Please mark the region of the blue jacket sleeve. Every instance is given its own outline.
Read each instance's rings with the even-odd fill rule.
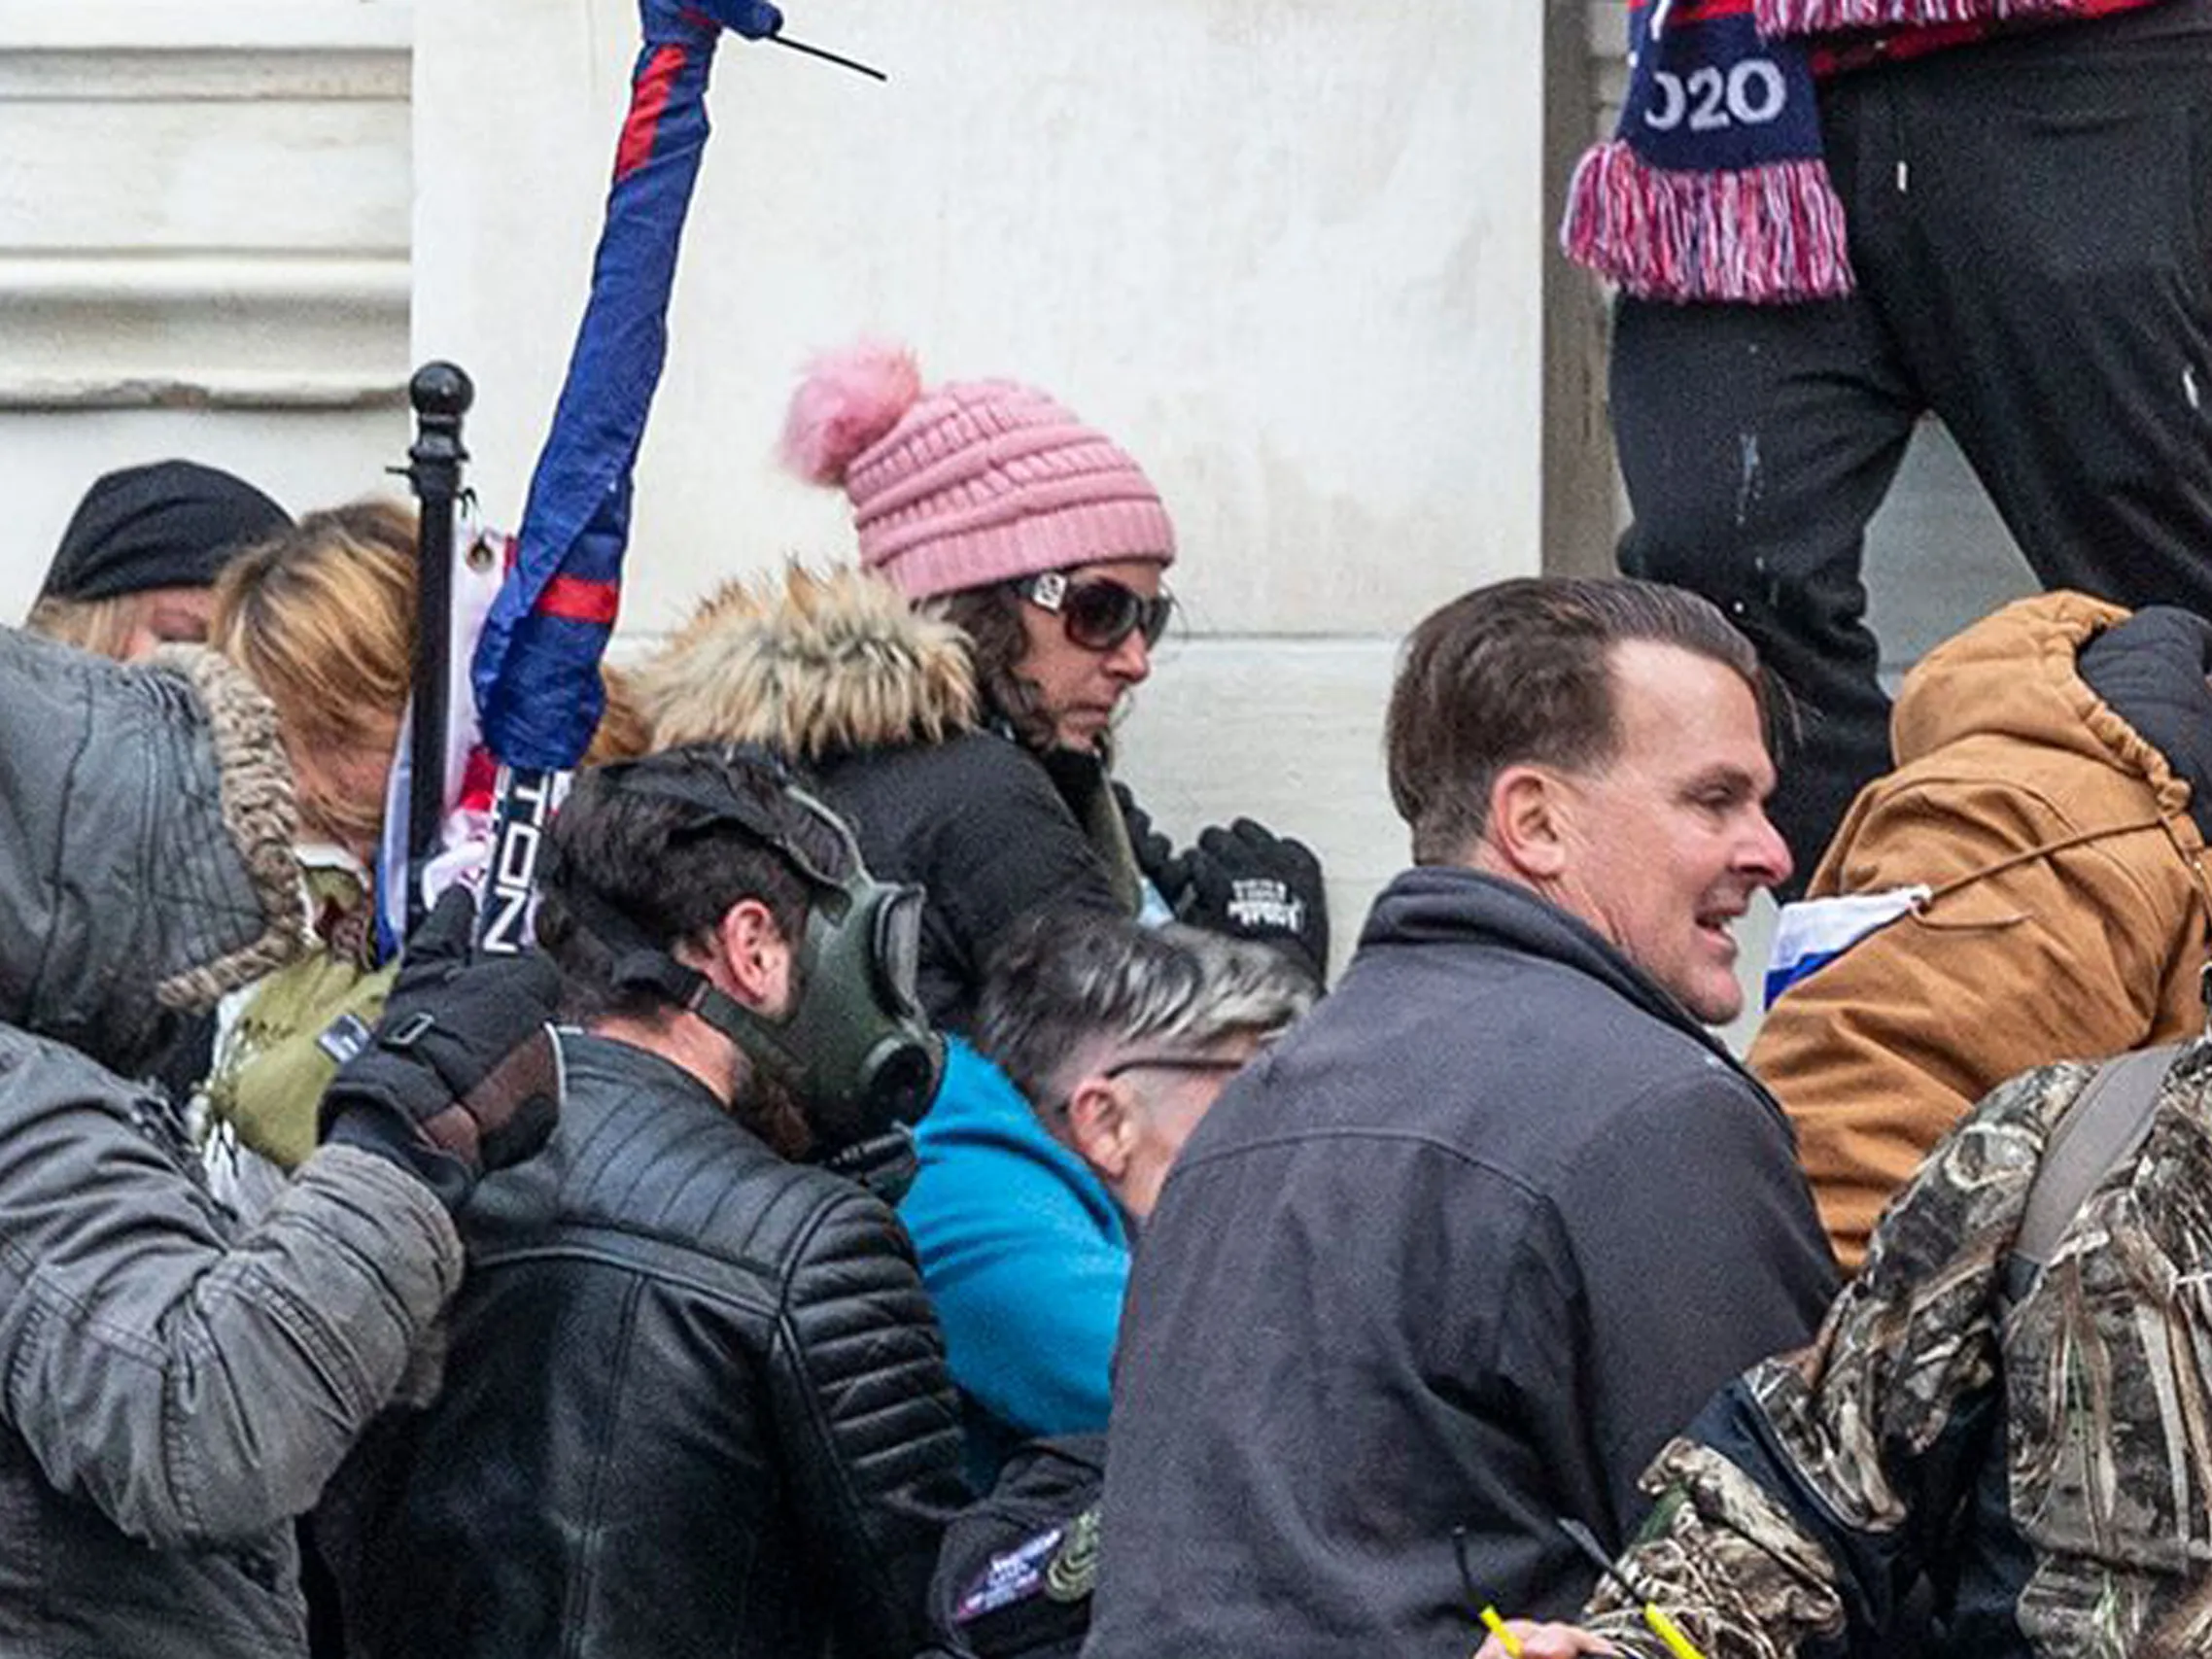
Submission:
[[[1616,1543],[1647,1507],[1636,1477],[1727,1379],[1766,1356],[1799,1347],[1812,1336],[1837,1286],[1835,1268],[1781,1114],[1746,1081],[1717,1071],[1656,1089],[1614,1118],[1607,1134],[1586,1147],[1561,1185],[1558,1212],[1573,1287],[1587,1308],[1589,1343],[1558,1385],[1574,1398],[1593,1434],[1596,1465],[1611,1472]]]
[[[917,1134],[921,1169],[901,1209],[943,1327],[953,1379],[980,1405],[1025,1436],[1094,1432],[1106,1426],[1113,1352],[1127,1277],[1129,1253],[1123,1224],[1101,1183],[1046,1133],[1027,1105],[999,1073],[956,1044],[945,1089]]]

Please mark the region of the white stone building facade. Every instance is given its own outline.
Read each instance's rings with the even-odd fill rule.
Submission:
[[[1242,812],[1312,840],[1331,870],[1341,955],[1372,891],[1405,853],[1381,778],[1380,716],[1398,639],[1429,607],[1474,583],[1541,568],[1602,569],[1617,510],[1603,433],[1601,302],[1550,249],[1562,169],[1618,93],[1615,0],[1134,0],[1110,8],[1060,0],[791,2],[790,31],[887,68],[881,86],[790,53],[730,42],[717,68],[709,145],[674,307],[672,358],[642,459],[621,649],[639,650],[722,576],[847,552],[842,500],[779,474],[770,455],[784,397],[809,353],[867,333],[912,342],[931,378],[1004,373],[1044,385],[1131,448],[1163,488],[1185,547],[1172,580],[1189,617],[1123,732],[1123,771],[1177,833]],[[0,0],[0,486],[14,509],[0,542],[0,612],[20,616],[76,494],[104,467],[180,453],[232,467],[298,508],[383,489],[409,437],[402,389],[411,363],[449,356],[475,375],[471,475],[489,517],[515,520],[579,312],[636,34],[629,0]],[[1952,459],[1925,445],[1880,543],[1878,602],[1910,648],[1965,616],[2019,573]],[[1945,555],[1897,579],[1928,542]]]

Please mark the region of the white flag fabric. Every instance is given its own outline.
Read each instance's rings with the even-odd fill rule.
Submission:
[[[447,655],[445,818],[441,829],[440,851],[420,873],[426,909],[458,878],[473,888],[479,884],[490,843],[490,779],[494,774],[484,749],[468,670],[484,621],[501,583],[509,538],[498,532],[467,525],[456,525]],[[395,953],[406,928],[406,871],[411,791],[411,707],[400,728],[389,779],[375,888],[378,916],[379,960]]]
[[[1927,885],[1910,885],[1878,892],[1795,902],[1781,907],[1765,981],[1764,1003],[1770,1010],[1784,991],[1874,932],[1921,908],[1933,894]]]

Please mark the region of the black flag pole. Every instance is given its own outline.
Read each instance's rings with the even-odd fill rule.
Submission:
[[[460,366],[442,361],[427,363],[410,378],[409,398],[416,417],[416,435],[403,471],[419,503],[417,627],[413,668],[406,881],[406,918],[410,932],[425,909],[421,873],[437,852],[444,811],[452,583],[456,507],[463,494],[462,472],[468,456],[462,440],[462,422],[474,397],[471,379]]]

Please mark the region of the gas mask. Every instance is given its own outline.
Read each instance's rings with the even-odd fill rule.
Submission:
[[[602,768],[604,784],[680,805],[695,813],[671,836],[673,842],[735,830],[776,851],[810,886],[805,930],[793,941],[793,1006],[778,1020],[740,1005],[587,890],[570,900],[581,920],[616,952],[616,987],[650,990],[713,1025],[800,1104],[814,1138],[812,1159],[862,1180],[895,1202],[894,1186],[912,1175],[911,1126],[932,1101],[942,1074],[945,1048],[920,1009],[916,986],[923,893],[919,887],[878,882],[867,873],[848,826],[793,781],[782,765],[753,750],[721,751],[710,761],[675,751]]]

